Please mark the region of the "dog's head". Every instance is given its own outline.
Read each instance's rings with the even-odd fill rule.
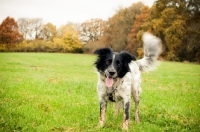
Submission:
[[[95,63],[94,63],[97,69],[101,74],[102,75],[106,77],[106,83],[111,84],[106,86],[110,87],[112,83],[113,85],[113,79],[118,78],[123,78],[126,73],[130,71],[129,67],[129,63],[134,60],[136,60],[136,58],[128,53],[124,52],[118,53],[112,51],[112,49],[108,48],[104,48],[100,49],[97,49],[94,53],[98,55],[98,57]]]

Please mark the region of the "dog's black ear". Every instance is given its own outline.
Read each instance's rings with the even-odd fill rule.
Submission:
[[[98,56],[97,60],[94,62],[94,64],[98,70],[99,71],[104,71],[106,67],[105,66],[105,62],[106,56],[113,53],[112,49],[108,48],[100,48],[102,49],[98,49],[93,53],[95,54],[99,55]]]
[[[113,52],[111,48],[102,48],[95,50],[94,54],[96,54],[100,56],[102,56],[103,54],[103,56],[107,54],[109,54]]]
[[[120,60],[122,64],[122,66],[118,71],[118,76],[119,78],[123,78],[126,73],[130,71],[129,64],[131,61],[135,61],[136,60],[135,56],[132,55],[126,52],[121,52],[119,55]]]
[[[122,57],[124,62],[126,63],[130,63],[131,61],[135,61],[136,59],[136,57],[126,52],[121,52],[120,54]]]

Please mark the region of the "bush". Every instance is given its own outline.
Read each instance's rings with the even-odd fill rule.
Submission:
[[[168,52],[166,58],[167,60],[172,61],[179,61],[179,58],[175,55],[176,54],[172,52]]]
[[[62,39],[58,39],[60,38],[56,39],[55,40],[55,41],[36,40],[29,41],[25,40],[20,43],[21,44],[16,44],[9,46],[8,46],[5,44],[1,44],[0,47],[0,52],[32,52],[60,52],[64,53],[68,52],[73,53],[83,53],[83,51],[82,47],[78,46],[77,47],[73,45],[70,47],[72,45],[69,45],[63,42]]]

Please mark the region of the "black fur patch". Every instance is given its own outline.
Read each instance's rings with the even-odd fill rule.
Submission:
[[[101,116],[101,112],[105,109],[106,111],[107,106],[106,102],[100,102],[100,114]]]
[[[136,60],[135,56],[132,56],[131,54],[124,52],[120,52],[122,53],[116,54],[115,58],[114,62],[115,60],[114,66],[117,71],[119,79],[120,78],[122,78],[126,73],[130,71],[129,64],[131,61],[135,61]]]
[[[103,72],[107,67],[106,63],[106,59],[112,59],[112,55],[113,53],[112,49],[108,48],[101,48],[103,49],[98,49],[93,53],[98,55],[98,57],[94,64],[95,64],[96,67],[98,71]]]
[[[108,99],[113,102],[117,102],[114,100],[113,93],[109,93],[111,94],[108,94]]]
[[[127,102],[125,105],[125,111],[124,109],[125,113],[124,111],[125,115],[125,120],[128,120],[129,118],[129,114],[130,106],[130,102]]]

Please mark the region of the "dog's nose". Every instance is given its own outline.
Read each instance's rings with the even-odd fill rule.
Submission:
[[[111,76],[115,74],[115,72],[109,72],[109,73]]]

